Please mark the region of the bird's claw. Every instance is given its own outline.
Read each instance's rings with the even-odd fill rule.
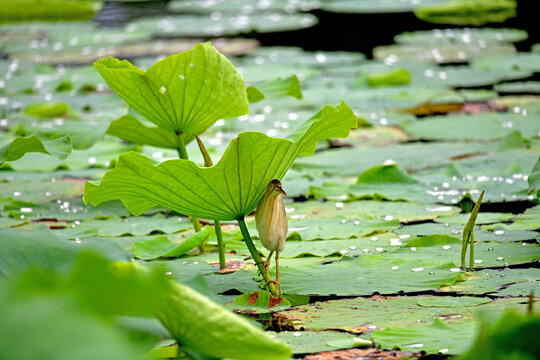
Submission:
[[[269,272],[268,271],[269,264],[265,261],[261,261],[255,263],[255,265],[263,264],[265,273]],[[258,268],[257,276],[261,275],[264,276],[263,272],[261,268]]]
[[[282,293],[281,289],[280,282],[275,280],[268,280],[265,285],[265,287],[268,287],[268,284],[273,283],[278,291],[278,298],[280,298],[282,297]]]

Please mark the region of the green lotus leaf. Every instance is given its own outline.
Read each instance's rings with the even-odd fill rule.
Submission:
[[[42,133],[39,133],[26,137],[19,136],[9,143],[0,148],[0,165],[6,161],[12,161],[17,160],[24,156],[26,153],[35,152],[43,153],[54,156],[63,160],[71,154],[72,147],[72,143],[69,136],[65,136],[57,138],[49,138]]]
[[[85,202],[96,206],[105,201],[119,199],[136,216],[155,206],[163,206],[183,214],[217,220],[236,220],[253,211],[271,179],[281,179],[298,156],[309,156],[313,154],[318,141],[327,138],[348,136],[350,129],[356,126],[357,120],[351,108],[343,101],[335,107],[326,105],[285,139],[272,138],[257,132],[244,132],[230,142],[220,161],[214,167],[202,168],[187,160],[169,160],[155,167],[149,158],[134,152],[130,152],[120,156],[116,168],[106,173],[99,184],[89,182],[85,183],[84,198]]]
[[[283,79],[281,77],[271,81],[258,84],[253,86],[249,86],[246,90],[248,98],[250,103],[256,103],[267,97],[272,97],[277,98],[287,96],[296,98],[300,100],[303,98],[300,81],[296,75],[293,75]]]
[[[142,124],[135,116],[127,114],[111,122],[106,132],[108,134],[129,142],[137,144],[144,144],[158,147],[175,149],[179,146],[178,141],[178,137],[174,132],[158,127],[152,127]],[[192,140],[195,136],[190,136],[189,139],[184,140],[186,143]]]
[[[420,19],[429,22],[434,23],[481,26],[490,22],[503,22],[508,19],[516,16],[517,1],[513,0],[454,0],[436,4],[432,4],[422,5],[415,9],[414,13]]]
[[[534,166],[531,173],[528,178],[529,190],[529,194],[532,194],[536,192],[538,198],[539,197],[540,199],[540,191],[539,193],[540,185],[540,157],[539,157]]]
[[[107,84],[137,112],[161,128],[180,134],[200,134],[218,120],[247,114],[249,109],[244,80],[231,63],[209,43],[199,43],[191,50],[167,57],[151,66],[146,72],[133,65],[128,60],[120,60],[111,57],[98,60],[95,65]]]

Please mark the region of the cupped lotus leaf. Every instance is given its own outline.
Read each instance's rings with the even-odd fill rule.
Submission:
[[[309,156],[313,154],[319,140],[335,137],[346,137],[357,122],[356,117],[350,107],[342,101],[337,107],[326,105],[318,112],[285,139],[272,138],[258,132],[244,132],[230,142],[220,161],[214,167],[202,168],[187,160],[169,160],[155,167],[149,158],[134,152],[130,152],[120,156],[116,168],[106,173],[99,184],[89,182],[85,184],[84,201],[96,206],[105,201],[119,199],[135,215],[139,215],[158,204],[182,214],[217,220],[236,220],[253,211],[271,179],[281,179],[298,156]]]
[[[218,120],[243,115],[249,112],[248,102],[243,78],[236,70],[232,64],[209,43],[200,43],[190,50],[166,58],[154,64],[145,72],[126,60],[121,61],[115,58],[107,58],[96,61],[95,65],[108,85],[137,112],[161,128],[177,133],[200,134]]]
[[[11,142],[0,148],[0,165],[6,161],[12,161],[17,160],[24,156],[26,153],[37,152],[54,156],[60,159],[64,159],[71,154],[72,147],[72,143],[69,136],[65,136],[57,138],[49,138],[41,132],[27,137],[17,137]]]

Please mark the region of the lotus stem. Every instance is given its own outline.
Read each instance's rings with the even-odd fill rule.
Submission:
[[[178,140],[177,144],[177,148],[178,154],[181,159],[189,160],[189,159],[184,139],[183,132],[178,132],[177,135]],[[199,220],[199,218],[195,217],[192,216],[191,219],[195,232],[197,232],[201,231],[201,226]],[[200,244],[198,249],[202,252],[204,252],[204,244]]]
[[[222,237],[221,224],[219,220],[215,220],[214,222],[217,241],[218,247],[218,252],[220,269],[225,269],[226,267],[226,262],[224,250],[224,246]]]
[[[252,240],[247,228],[245,221],[243,217],[237,219],[242,234],[247,247],[252,257],[256,263],[260,272],[262,273],[263,279],[267,284],[269,290],[273,296],[277,296],[276,289],[268,272]]]
[[[204,144],[201,139],[197,136],[196,135],[196,140],[199,147],[201,153],[204,159],[204,165],[205,167],[209,167],[213,166],[213,163],[208,153]]]
[[[469,236],[470,250],[470,260],[469,269],[471,272],[474,271],[474,234],[472,231]]]
[[[465,261],[467,249],[470,245],[470,263],[469,268],[472,272],[474,268],[474,228],[475,224],[479,211],[485,191],[482,191],[477,200],[473,208],[469,219],[463,230],[462,244],[461,259],[461,265],[463,270],[465,270]]]
[[[221,229],[221,222],[218,220],[214,220],[215,230],[218,246],[218,253],[219,259],[220,269],[226,269],[226,264],[222,234]],[[207,151],[205,146],[201,139],[196,135],[196,140],[199,147],[201,153],[204,159],[204,167],[209,167],[214,166],[210,156]]]

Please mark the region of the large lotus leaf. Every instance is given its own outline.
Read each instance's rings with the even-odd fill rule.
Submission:
[[[458,354],[462,353],[471,346],[476,325],[472,323],[449,325],[445,323],[437,317],[432,324],[418,327],[409,327],[405,328],[397,327],[390,327],[383,330],[377,330],[372,332],[372,338],[376,345],[386,348],[398,348],[402,350],[417,351],[423,350],[428,354],[446,353],[453,354]]]
[[[97,61],[95,65],[108,85],[136,111],[161,128],[177,133],[200,134],[218,120],[243,115],[249,111],[244,81],[232,64],[209,43],[199,43],[191,50],[169,57],[154,64],[145,72],[127,61],[113,58],[108,58]]]
[[[342,226],[350,222],[359,227],[362,222],[354,223],[354,221],[364,217],[370,220],[378,219],[390,222],[395,219],[403,222],[431,220],[443,215],[448,216],[458,212],[460,208],[449,206],[442,206],[431,203],[423,204],[407,202],[396,202],[364,200],[360,201],[335,202],[331,201],[321,202],[315,201],[298,202],[286,205],[288,215],[291,220],[296,219],[333,219]],[[335,231],[331,229],[328,231]]]
[[[67,135],[59,138],[49,138],[44,135],[39,133],[28,137],[22,137],[20,136],[16,138],[8,144],[0,148],[0,165],[6,161],[13,161],[19,159],[29,152],[38,152],[58,157],[60,159],[64,159],[71,154],[72,146],[71,140]]]
[[[422,296],[401,296],[385,298],[379,296],[366,299],[361,297],[313,303],[278,312],[290,320],[295,329],[316,330],[336,329],[357,332],[364,332],[369,329],[379,329],[391,326],[408,327],[417,327],[427,323],[431,323],[436,316],[438,316],[449,323],[469,323],[474,321],[474,315],[477,310],[482,310],[494,312],[502,312],[508,309],[515,309],[523,312],[526,307],[522,299],[516,298],[501,299],[472,307],[425,307],[418,305],[418,302],[433,298]]]
[[[527,296],[533,290],[537,296],[540,282],[540,269],[535,268],[519,269],[506,268],[502,270],[492,270],[488,269],[474,272],[469,276],[468,281],[455,284],[451,286],[442,288],[442,291],[454,292],[477,295],[482,294],[489,294],[501,296]]]
[[[309,295],[329,295],[333,294],[342,296],[357,295],[370,295],[376,292],[387,294],[403,291],[410,292],[432,290],[437,289],[445,285],[452,285],[457,281],[462,281],[466,279],[454,263],[426,262],[420,259],[405,261],[398,258],[392,259],[376,255],[363,255],[355,259],[347,258],[339,262],[318,266],[306,266],[299,268],[284,268],[281,272],[281,285],[284,293],[288,294]],[[384,283],[379,279],[385,278]]]
[[[327,105],[290,135],[287,139],[275,139],[260,133],[246,132],[231,141],[221,159],[214,167],[200,168],[195,163],[185,160],[169,160],[155,167],[148,158],[133,152],[121,155],[115,169],[106,173],[100,184],[86,182],[84,199],[95,206],[106,200],[120,199],[133,214],[139,215],[154,206],[158,205],[166,207],[183,214],[218,220],[233,220],[243,217],[255,208],[267,185],[273,179],[281,179],[298,156],[308,156],[314,153],[317,142],[322,139],[334,137],[346,137],[357,122],[356,117],[348,105],[342,101],[336,108]]]
[[[489,242],[480,242],[475,244],[475,267],[499,267],[506,264],[513,265],[540,260],[540,246],[537,244],[506,242],[502,243],[495,241]],[[389,260],[395,258],[405,260],[413,260],[417,258],[428,259],[434,262],[443,262],[449,259],[458,259],[460,256],[461,246],[456,243],[452,243],[452,237],[448,236],[448,243],[437,243],[437,239],[436,235],[431,235],[427,237],[431,245],[426,241],[423,246],[419,246],[419,240],[424,238],[410,240],[416,244],[410,246],[410,250],[415,247],[416,251],[411,251],[406,248],[402,248],[386,255]],[[409,247],[409,243],[405,246]]]
[[[404,125],[404,130],[412,136],[432,140],[487,140],[501,138],[506,135],[515,130],[519,130],[525,137],[536,137],[540,130],[540,122],[533,114],[526,116],[520,114],[504,113],[485,113],[478,115],[465,115],[425,118],[421,121],[416,122]],[[450,121],[452,126],[448,127]]]
[[[380,245],[379,241],[370,241],[369,239],[363,238],[357,238],[342,240],[337,239],[331,240],[315,240],[307,242],[301,241],[294,241],[290,239],[286,243],[284,250],[280,254],[280,259],[284,265],[287,261],[281,259],[312,256],[315,257],[342,256],[346,254],[349,256],[357,256],[363,253],[374,253]],[[226,251],[233,251],[237,254],[249,255],[249,252],[244,242],[240,240],[228,240],[226,243]],[[258,247],[259,252],[266,256],[269,252],[262,245]],[[396,235],[388,234],[377,236],[377,240],[381,240],[387,237],[396,237]],[[288,236],[295,236],[294,232]],[[260,245],[256,241],[255,245]]]
[[[461,237],[464,225],[447,223],[424,223],[422,224],[408,225],[394,231],[397,233],[404,235],[415,235],[422,236],[436,234],[442,234],[457,237]],[[476,227],[475,232],[475,240],[478,241],[501,242],[507,242],[533,240],[540,238],[540,236],[536,231],[518,230],[500,230],[496,232],[486,231]]]

